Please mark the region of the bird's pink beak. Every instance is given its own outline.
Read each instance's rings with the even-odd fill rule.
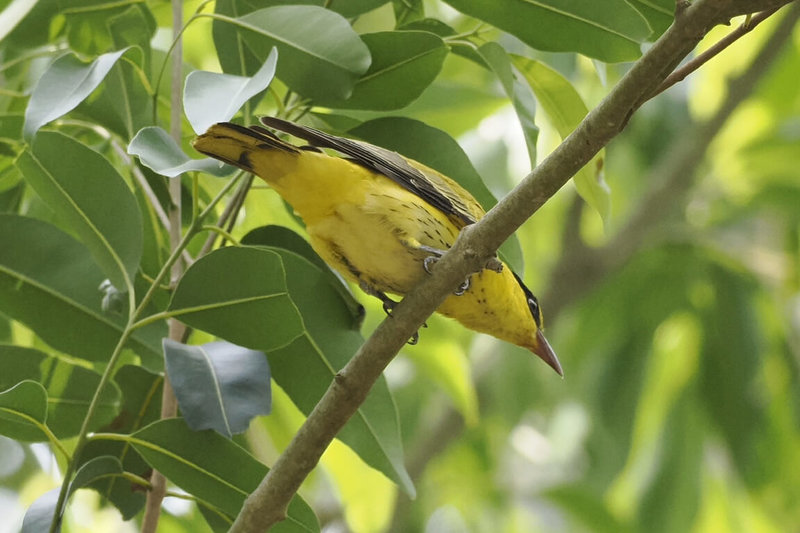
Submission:
[[[555,353],[547,340],[544,336],[540,329],[536,331],[536,344],[532,351],[538,356],[561,376],[563,377],[563,371],[560,363]]]

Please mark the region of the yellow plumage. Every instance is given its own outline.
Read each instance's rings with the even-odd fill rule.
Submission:
[[[468,192],[447,177],[417,162],[376,146],[335,136],[274,118],[263,117],[264,124],[302,138],[316,146],[336,149],[351,159],[331,156],[311,147],[300,148],[281,140],[264,128],[249,128],[227,123],[216,124],[193,142],[198,151],[258,175],[289,203],[305,223],[312,246],[325,262],[370,293],[388,301],[383,293],[406,294],[426,275],[425,260],[450,247],[463,226],[481,218],[485,212]],[[469,288],[460,295],[452,294],[437,311],[455,319],[468,328],[489,334],[531,350],[561,374],[560,364],[541,332],[541,317],[535,297],[506,266],[499,272],[485,270],[470,277]]]

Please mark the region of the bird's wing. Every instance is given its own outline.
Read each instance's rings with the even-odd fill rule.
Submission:
[[[361,165],[385,176],[421,198],[450,217],[461,226],[472,224],[484,214],[483,209],[472,196],[458,184],[436,171],[416,162],[414,166],[408,160],[396,152],[364,142],[336,136],[311,128],[273,117],[264,116],[260,119],[263,124],[271,128],[291,134],[308,142],[314,146],[336,150]]]

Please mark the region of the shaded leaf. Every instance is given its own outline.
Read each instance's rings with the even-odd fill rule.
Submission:
[[[24,441],[39,441],[48,439],[41,426],[46,426],[47,408],[47,395],[43,387],[35,381],[26,380],[0,393],[0,433],[14,439]]]
[[[124,291],[130,289],[142,255],[142,230],[141,217],[135,198],[121,176],[105,158],[85,145],[63,134],[54,132],[41,132],[36,136],[31,147],[21,154],[16,163],[26,180],[55,213],[77,234],[115,287]]]
[[[48,395],[48,415],[49,425],[54,434],[60,438],[72,437],[78,434],[101,378],[100,373],[50,357],[44,365],[42,382],[46,387]],[[114,419],[120,410],[120,392],[116,384],[112,382],[105,386],[98,401],[97,409],[93,418],[90,422],[89,430],[95,430]]]
[[[161,175],[172,178],[189,171],[201,171],[219,177],[230,175],[236,170],[233,166],[221,163],[211,158],[193,159],[186,155],[168,133],[159,127],[150,126],[141,129],[131,141],[127,148],[128,153],[139,157],[142,164],[148,168]]]
[[[629,3],[645,18],[652,29],[653,33],[648,40],[653,41],[659,37],[672,23],[674,19],[675,4],[674,0],[629,0]]]
[[[235,443],[210,430],[194,433],[181,418],[159,420],[129,436],[129,441],[148,462],[183,489],[232,517],[238,513],[247,495],[254,490],[269,470]],[[319,526],[313,512],[299,496],[295,496],[290,504],[287,518],[282,524],[286,531],[309,532],[319,532]]]
[[[191,346],[164,339],[165,367],[176,395],[182,415],[192,430],[212,429],[229,438],[246,430],[253,417],[269,413],[271,405],[270,374],[266,356],[263,352],[243,348],[227,342],[213,342],[198,346]]]
[[[640,43],[647,39],[652,32],[645,19],[626,0],[607,0],[603,2],[564,0],[539,0],[535,2],[524,0],[444,0],[449,4],[466,14],[491,24],[514,35],[535,49],[560,52],[576,52],[608,62],[630,61],[640,57]]]
[[[231,342],[254,349],[267,351],[286,344],[303,332],[302,320],[288,293],[284,268],[279,255],[272,251],[249,247],[229,247],[217,250],[200,259],[187,270],[176,289],[169,310],[183,321],[192,326],[217,335]]]
[[[25,113],[24,137],[29,141],[40,127],[62,116],[73,109],[96,89],[117,61],[128,50],[124,49],[102,55],[89,64],[82,62],[73,54],[65,54],[54,61],[40,78],[32,94]]]
[[[101,295],[98,288],[105,276],[96,265],[84,246],[52,225],[33,219],[14,215],[0,214],[0,311],[25,324],[52,347],[76,357],[92,361],[106,361],[111,354],[124,328],[124,318],[117,315],[105,315],[101,309]],[[165,324],[159,323],[140,329],[134,333],[127,345],[143,358],[143,363],[152,368],[159,368],[161,359],[160,339],[165,335]]]
[[[353,317],[353,329],[359,329],[365,317],[365,309],[354,296],[346,282],[319,257],[308,242],[295,232],[283,226],[269,225],[253,229],[244,236],[240,242],[244,244],[258,245],[259,244],[289,250],[305,258],[317,266],[321,272],[329,274],[330,284],[338,292]]]
[[[566,138],[580,123],[589,111],[581,97],[570,83],[559,73],[543,63],[520,56],[512,55],[512,62],[525,77],[533,90],[540,105],[562,139]],[[608,220],[610,209],[610,190],[603,177],[603,169],[605,157],[605,149],[598,152],[573,178],[576,188],[583,199],[596,210],[604,221]]]
[[[203,133],[213,124],[230,120],[244,103],[268,87],[274,76],[278,56],[277,49],[273,48],[264,64],[252,77],[247,77],[201,71],[194,71],[187,76],[184,88],[184,109],[188,120],[197,134]]]
[[[431,167],[453,179],[470,192],[486,210],[494,206],[498,201],[488,189],[464,152],[455,140],[443,131],[429,126],[417,120],[399,117],[387,117],[367,121],[348,132],[369,142],[397,152]],[[499,248],[500,255],[515,271],[521,274],[523,269],[522,253],[516,236],[512,236]]]
[[[369,48],[372,59],[369,69],[355,84],[351,95],[346,100],[321,96],[317,98],[317,104],[336,108],[386,110],[402,108],[412,102],[426,89],[439,73],[449,49],[441,38],[428,32],[416,31],[388,31],[361,35],[361,39]]]

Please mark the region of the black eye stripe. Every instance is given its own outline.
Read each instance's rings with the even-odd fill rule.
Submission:
[[[537,327],[541,327],[541,314],[539,306],[538,301],[532,293],[525,285],[517,274],[512,272],[513,274],[526,296],[526,300],[530,311],[535,323],[536,323]]]

